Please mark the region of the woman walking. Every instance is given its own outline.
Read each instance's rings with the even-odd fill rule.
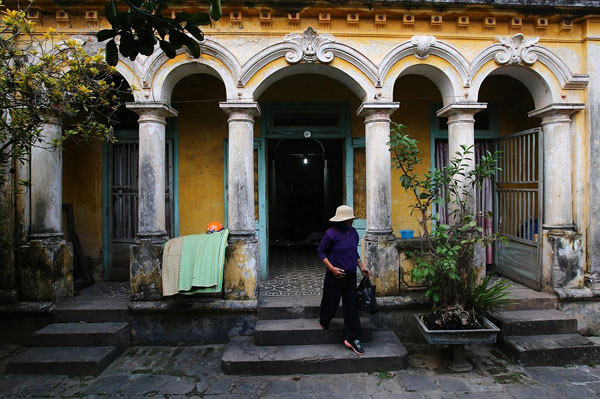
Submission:
[[[336,222],[334,226],[327,230],[318,248],[318,254],[320,258],[327,267],[320,310],[320,324],[322,328],[327,329],[339,306],[340,298],[342,298],[345,335],[344,345],[359,355],[365,353],[360,341],[361,337],[361,328],[357,305],[356,276],[356,268],[360,268],[363,277],[369,275],[369,270],[362,263],[357,250],[359,238],[357,231],[351,226],[355,218],[352,207],[341,205],[336,210],[336,215],[329,221]]]

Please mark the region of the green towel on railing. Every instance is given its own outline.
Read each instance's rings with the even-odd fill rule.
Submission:
[[[227,245],[228,230],[226,229],[219,232],[208,234],[204,234],[185,236],[181,251],[178,287],[179,293],[184,294],[207,293],[218,293],[222,291],[223,273],[225,258],[225,249]]]

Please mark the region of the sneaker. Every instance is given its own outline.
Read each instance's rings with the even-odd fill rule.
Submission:
[[[361,355],[365,353],[365,351],[362,346],[359,340],[357,339],[351,342],[347,340],[344,341],[345,346],[355,352],[356,354]]]

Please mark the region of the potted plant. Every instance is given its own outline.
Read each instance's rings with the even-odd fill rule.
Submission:
[[[494,216],[489,212],[485,214],[475,212],[475,192],[485,179],[493,177],[498,170],[497,163],[501,153],[486,153],[475,164],[472,148],[463,145],[445,167],[431,170],[421,175],[416,172],[422,160],[417,141],[405,133],[405,126],[393,123],[389,146],[392,153],[393,166],[401,171],[400,180],[402,187],[414,197],[414,202],[411,206],[411,214],[417,218],[420,229],[421,247],[408,255],[413,259],[412,280],[418,282],[426,289],[425,294],[432,301],[433,307],[428,313],[415,315],[421,331],[430,344],[453,344],[454,355],[449,366],[456,371],[467,371],[473,368],[464,358],[464,343],[494,343],[499,329],[486,318],[486,313],[498,306],[507,302],[507,289],[510,285],[505,279],[493,283],[491,275],[484,277],[485,271],[474,267],[474,251],[487,247],[495,241],[504,239],[499,233],[485,233],[476,221],[481,218]],[[432,211],[435,205],[448,207],[447,220],[441,221],[440,216]]]

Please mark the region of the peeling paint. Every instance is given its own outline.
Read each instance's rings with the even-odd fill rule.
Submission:
[[[548,234],[548,239],[553,248],[552,261],[552,285],[555,289],[560,288],[575,289],[584,287],[584,270],[585,260],[583,254],[583,242],[581,234],[575,232],[558,230],[551,230]]]
[[[225,299],[245,300],[258,298],[258,289],[259,277],[258,270],[259,266],[258,259],[258,242],[255,237],[251,238],[239,239],[235,238],[230,238],[230,242],[226,250],[226,254],[224,274],[224,291]]]
[[[44,243],[35,239],[28,244],[19,248],[19,258],[18,279],[21,290],[21,299],[35,301],[53,301],[57,302],[73,296],[73,251],[71,243],[60,241],[56,243]]]
[[[376,294],[382,296],[397,295],[399,291],[400,281],[400,260],[398,251],[393,236],[387,237],[371,237],[365,236],[364,243],[366,258],[366,264],[371,272],[371,281],[376,287]]]
[[[130,248],[130,287],[132,300],[157,300],[162,299],[162,293],[161,256],[163,245],[152,244],[150,240],[140,240],[139,244],[132,245]]]

